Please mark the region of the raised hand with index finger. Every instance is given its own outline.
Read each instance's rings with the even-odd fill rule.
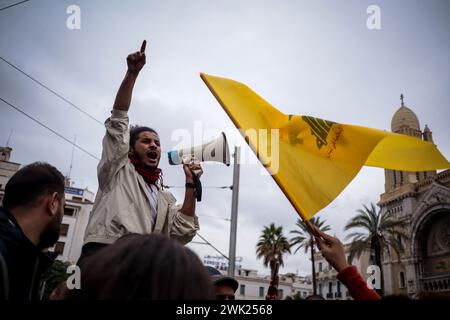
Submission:
[[[142,69],[146,62],[145,47],[146,49],[146,40],[144,40],[141,46],[141,50],[134,53],[128,55],[127,60],[128,71],[134,73],[139,73],[141,69]]]

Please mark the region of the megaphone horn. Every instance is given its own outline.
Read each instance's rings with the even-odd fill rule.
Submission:
[[[223,131],[220,136],[216,139],[203,144],[198,146],[190,147],[178,150],[173,150],[168,152],[169,164],[174,165],[178,165],[183,164],[185,159],[195,159],[202,162],[207,161],[219,162],[224,164],[228,166],[230,165],[230,155],[226,137]]]

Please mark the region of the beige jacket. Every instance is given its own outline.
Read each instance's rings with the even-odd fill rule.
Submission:
[[[103,152],[98,168],[98,176],[99,188],[86,230],[84,239],[85,243],[94,242],[111,244],[123,235],[129,233],[149,234],[153,232],[165,234],[169,237],[174,238],[185,244],[191,241],[199,227],[198,218],[185,215],[180,212],[180,206],[176,204],[176,200],[170,192],[159,189],[157,216],[154,227],[152,222],[150,204],[145,192],[145,183],[142,177],[137,172],[128,158],[129,144],[129,121],[126,111],[113,110],[110,118],[105,121],[106,134],[103,140]]]

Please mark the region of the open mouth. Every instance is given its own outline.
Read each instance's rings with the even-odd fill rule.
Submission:
[[[148,152],[147,153],[147,158],[149,158],[151,160],[157,160],[158,156],[157,152],[155,151],[150,151]]]

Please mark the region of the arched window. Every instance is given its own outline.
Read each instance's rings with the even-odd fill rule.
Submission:
[[[399,248],[400,251],[402,252],[404,250],[402,241],[402,237],[399,235],[397,235],[397,244]]]
[[[402,270],[399,274],[399,287],[401,288],[405,288],[406,284],[405,277],[405,275],[403,271]]]

